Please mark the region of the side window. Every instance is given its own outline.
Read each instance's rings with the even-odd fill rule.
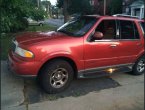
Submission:
[[[139,39],[139,35],[138,30],[135,24],[133,23],[135,22],[129,21],[124,21],[120,20],[120,31],[121,39]]]
[[[97,27],[95,31],[97,32],[98,31],[103,33],[103,39],[115,39],[116,37],[116,21],[114,20],[103,20]]]

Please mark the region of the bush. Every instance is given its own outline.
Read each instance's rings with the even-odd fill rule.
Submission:
[[[44,15],[46,15],[44,10],[36,8],[38,6],[33,3],[34,0],[1,0],[0,2],[1,18],[0,32],[2,33],[3,32],[15,32],[19,31],[24,30],[28,27],[28,23],[26,19],[23,18],[25,17],[30,17],[30,16],[36,20],[40,20],[44,19]]]
[[[27,19],[23,18],[17,18],[17,21],[14,21],[12,26],[10,28],[10,32],[15,32],[24,30],[28,27],[28,23]]]
[[[2,16],[1,21],[1,33],[4,32],[15,32],[25,30],[28,26],[28,21],[26,19],[22,18],[16,18],[10,17]]]
[[[47,16],[46,12],[40,8],[41,9],[38,9],[32,10],[31,15],[32,19],[37,20],[35,21],[44,20],[44,17]]]

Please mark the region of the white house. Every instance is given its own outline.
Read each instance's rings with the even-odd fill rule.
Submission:
[[[137,16],[141,19],[144,18],[144,2],[142,0],[138,0],[134,2],[130,5],[131,13],[129,13],[133,16]]]
[[[137,17],[141,19],[144,18],[144,0],[123,0],[123,13],[121,14],[124,14],[134,16],[139,16]]]

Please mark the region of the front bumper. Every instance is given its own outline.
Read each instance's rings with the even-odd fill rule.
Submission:
[[[31,61],[24,61],[18,58],[14,55],[13,54],[12,52],[9,52],[7,63],[8,69],[13,73],[19,76],[26,77],[36,77],[38,73],[40,67],[40,63],[39,62]]]

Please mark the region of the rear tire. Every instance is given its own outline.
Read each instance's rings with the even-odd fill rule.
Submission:
[[[140,75],[145,73],[145,55],[144,55],[138,59],[133,67],[133,72],[132,70],[131,74],[136,75]]]
[[[54,60],[48,63],[44,66],[40,72],[38,78],[39,76],[38,80],[39,78],[39,82],[41,86],[47,93],[52,93],[50,94],[57,93],[58,93],[62,91],[67,88],[70,84],[73,78],[74,73],[73,69],[68,62],[60,59],[56,60]]]

